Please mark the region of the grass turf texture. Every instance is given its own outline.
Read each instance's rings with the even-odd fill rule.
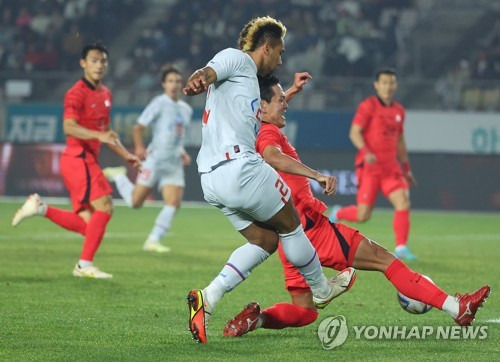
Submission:
[[[181,209],[174,222],[173,235],[165,240],[173,250],[168,256],[142,252],[142,245],[159,210],[153,207],[140,210],[116,207],[105,238],[96,258],[96,265],[115,275],[111,281],[73,278],[70,273],[80,253],[82,237],[59,228],[43,218],[28,219],[15,229],[10,226],[10,218],[19,204],[0,202],[0,360],[273,360],[328,360],[341,358],[345,360],[490,360],[500,353],[500,325],[491,321],[500,318],[499,294],[500,286],[500,228],[497,214],[412,212],[411,247],[420,260],[409,263],[410,267],[430,277],[448,293],[470,292],[487,283],[492,286],[493,292],[485,306],[477,314],[476,325],[488,325],[488,337],[484,340],[436,340],[435,336],[424,340],[356,340],[352,325],[453,326],[454,322],[445,313],[435,310],[418,317],[404,312],[397,302],[395,290],[381,273],[359,271],[354,287],[321,312],[318,321],[304,328],[278,330],[259,330],[240,339],[222,338],[222,330],[226,320],[238,313],[247,302],[255,300],[265,307],[281,301],[290,301],[284,287],[279,259],[274,256],[257,268],[249,279],[219,303],[210,323],[208,345],[199,345],[193,342],[187,329],[188,312],[185,297],[190,289],[205,287],[218,272],[234,248],[243,243],[243,239],[231,226],[224,216],[216,209]],[[346,317],[349,327],[349,338],[342,346],[329,351],[323,350],[316,333],[319,323],[326,317],[340,314]],[[392,212],[377,210],[370,222],[359,226],[363,233],[392,250]],[[326,269],[327,276],[333,275],[333,271]]]

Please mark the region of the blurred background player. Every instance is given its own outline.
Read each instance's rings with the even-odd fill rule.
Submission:
[[[338,270],[345,269],[336,277],[340,294],[349,289],[354,281],[354,268],[382,272],[398,291],[412,298],[431,305],[448,313],[458,325],[465,326],[471,324],[478,309],[489,295],[490,287],[486,286],[471,294],[455,297],[447,294],[420,274],[410,269],[382,246],[370,240],[351,227],[338,223],[330,223],[325,213],[327,209],[325,204],[313,196],[308,178],[315,179],[318,173],[301,163],[296,151],[281,131],[286,125],[284,114],[288,107],[287,102],[310,80],[309,73],[297,73],[293,87],[285,94],[276,77],[270,77],[260,80],[263,122],[257,140],[257,150],[271,166],[275,168],[290,187],[294,203],[300,215],[302,224],[307,235],[318,252],[322,265]],[[284,270],[286,287],[291,297],[292,303],[279,303],[262,311],[257,303],[252,302],[233,319],[228,322],[224,330],[225,336],[239,336],[258,328],[278,329],[305,326],[315,321],[318,315],[310,290],[297,269],[286,258],[280,245],[279,254]]]
[[[292,263],[298,267],[310,286],[316,303],[323,305],[328,304],[334,297],[334,291],[323,274],[317,254],[304,233],[297,213],[293,205],[288,187],[275,170],[267,164],[256,151],[255,144],[261,121],[261,106],[257,74],[263,76],[269,74],[282,63],[281,57],[285,47],[284,40],[286,29],[282,23],[268,16],[251,19],[242,29],[238,43],[240,49],[228,48],[219,52],[204,68],[198,70],[191,75],[184,90],[185,95],[197,95],[208,89],[205,110],[203,115],[202,144],[197,160],[205,200],[222,211],[248,242],[234,251],[217,277],[204,290],[191,290],[188,295],[190,318],[189,327],[194,339],[202,343],[207,342],[206,327],[213,310],[220,299],[247,278],[253,269],[268,258],[277,249],[279,233],[284,252]],[[317,178],[327,194],[335,193],[335,178],[319,174]]]
[[[118,191],[128,206],[135,208],[141,207],[154,186],[157,185],[164,201],[164,206],[155,220],[155,224],[143,247],[147,251],[154,251],[162,253],[169,252],[170,248],[161,244],[160,241],[171,226],[176,211],[180,206],[185,185],[184,174],[184,166],[191,164],[191,158],[184,148],[184,138],[185,128],[191,119],[193,110],[187,103],[179,99],[182,87],[180,71],[175,66],[167,65],[162,68],[161,75],[161,83],[164,90],[164,94],[156,96],[146,107],[140,116],[133,132],[136,156],[145,161],[134,185],[127,177],[125,167],[104,168],[103,173],[109,180],[115,182]],[[152,140],[146,150],[142,138],[144,130],[147,126],[152,126]]]
[[[407,245],[410,227],[410,209],[409,186],[417,185],[410,167],[404,135],[405,108],[393,99],[397,88],[396,72],[391,69],[383,69],[377,72],[374,84],[376,95],[365,99],[359,106],[353,120],[349,136],[353,144],[358,150],[355,162],[355,167],[358,185],[357,200],[357,205],[342,207],[334,207],[330,215],[330,221],[337,221],[364,222],[370,219],[379,189],[393,206],[395,210],[393,225],[396,246],[395,253],[398,258],[413,261],[416,257],[411,252]]]
[[[63,228],[82,234],[85,238],[80,259],[73,269],[74,277],[103,278],[112,278],[111,274],[103,272],[93,265],[94,256],[102,240],[107,225],[111,217],[113,209],[111,194],[112,190],[102,172],[98,163],[98,159],[101,143],[105,143],[108,147],[138,170],[141,164],[138,157],[129,153],[122,145],[117,135],[110,127],[110,113],[112,102],[112,93],[101,83],[108,69],[108,51],[104,45],[99,42],[83,47],[80,64],[83,69],[83,77],[70,88],[64,97],[63,127],[67,145],[61,157],[60,166],[64,182],[70,194],[73,212],[45,205],[38,194],[30,195],[25,203],[16,213],[11,223],[14,227],[26,218],[37,215],[44,216]]]

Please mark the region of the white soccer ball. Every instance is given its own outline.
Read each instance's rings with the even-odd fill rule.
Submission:
[[[398,291],[397,293],[398,301],[400,305],[403,309],[409,313],[416,314],[422,314],[426,313],[432,309],[432,306],[427,304],[408,297],[404,295]],[[422,276],[431,282],[433,281],[427,276]]]

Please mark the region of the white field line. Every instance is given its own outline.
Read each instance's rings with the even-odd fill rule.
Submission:
[[[482,321],[479,322],[490,323],[500,323],[500,318],[495,318],[497,319],[490,319]]]
[[[426,234],[419,233],[410,236],[409,243],[423,241],[460,241],[467,240],[474,241],[479,240],[496,241],[500,242],[500,233],[479,234],[450,234],[444,235]],[[367,237],[375,241],[380,240],[394,240],[394,234],[377,234],[375,238]],[[359,231],[363,232],[362,230]]]
[[[468,216],[469,215],[473,215],[478,216],[483,215],[487,216],[500,215],[500,213],[493,211],[475,211],[453,210],[439,210],[417,209],[412,209],[412,212],[419,213],[430,213],[440,215],[452,214]],[[216,208],[203,201],[183,201],[181,207],[186,208],[192,208],[196,209],[200,208],[205,209],[205,208],[216,209]],[[21,204],[26,200],[26,196],[0,196],[0,203],[12,203]],[[49,204],[70,205],[70,201],[69,198],[59,197],[43,197],[44,201]],[[147,200],[144,205],[144,207],[161,207],[164,203],[160,200]],[[127,206],[122,199],[113,199],[113,203],[117,206]],[[385,212],[393,212],[392,208],[384,208],[386,207],[378,208],[377,206],[376,211]]]
[[[441,236],[420,234],[409,241],[418,243],[420,240],[443,241],[461,241],[466,240],[495,241],[500,242],[500,234],[481,234],[479,238],[477,234],[452,234]],[[9,235],[0,235],[0,240],[19,239],[27,239],[25,238],[42,240],[57,239],[81,239],[84,237],[75,233],[63,231],[64,232],[40,233],[30,233],[22,232],[21,234]],[[145,231],[143,232],[105,232],[105,238],[125,239],[134,238],[145,238],[149,232]],[[393,234],[388,234],[384,235],[380,234],[377,239],[381,240],[385,240],[393,238]]]
[[[84,240],[82,235],[71,232],[66,232],[40,233],[26,233],[11,235],[0,235],[0,240],[16,240],[20,239],[41,240],[49,240],[72,239],[79,239]],[[148,232],[135,233],[131,232],[105,232],[104,238],[126,239],[133,238],[146,238],[148,233]]]
[[[183,201],[181,208],[197,209],[201,209],[210,208],[216,210],[216,208],[212,206],[205,202],[191,201]],[[60,197],[43,197],[43,201],[47,204],[58,205],[70,205],[70,201],[68,198]],[[14,196],[0,196],[0,203],[13,203],[21,205],[26,199],[26,197]],[[163,206],[163,202],[158,200],[148,200],[144,203],[143,207],[159,207]],[[122,199],[113,199],[114,206],[119,206],[128,207]]]

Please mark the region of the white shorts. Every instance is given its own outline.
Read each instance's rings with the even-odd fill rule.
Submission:
[[[258,155],[254,154],[249,154],[230,161],[220,166],[213,171],[201,175],[201,183],[205,200],[212,205],[218,207],[227,216],[234,227],[238,230],[246,229],[255,220],[262,222],[269,220],[279,212],[288,201],[291,195],[291,191],[279,174]]]
[[[185,187],[184,172],[184,167],[180,158],[174,162],[161,162],[149,156],[142,164],[142,171],[138,175],[136,183],[151,188],[158,184],[158,191],[161,192],[164,187],[168,185],[173,186]]]

